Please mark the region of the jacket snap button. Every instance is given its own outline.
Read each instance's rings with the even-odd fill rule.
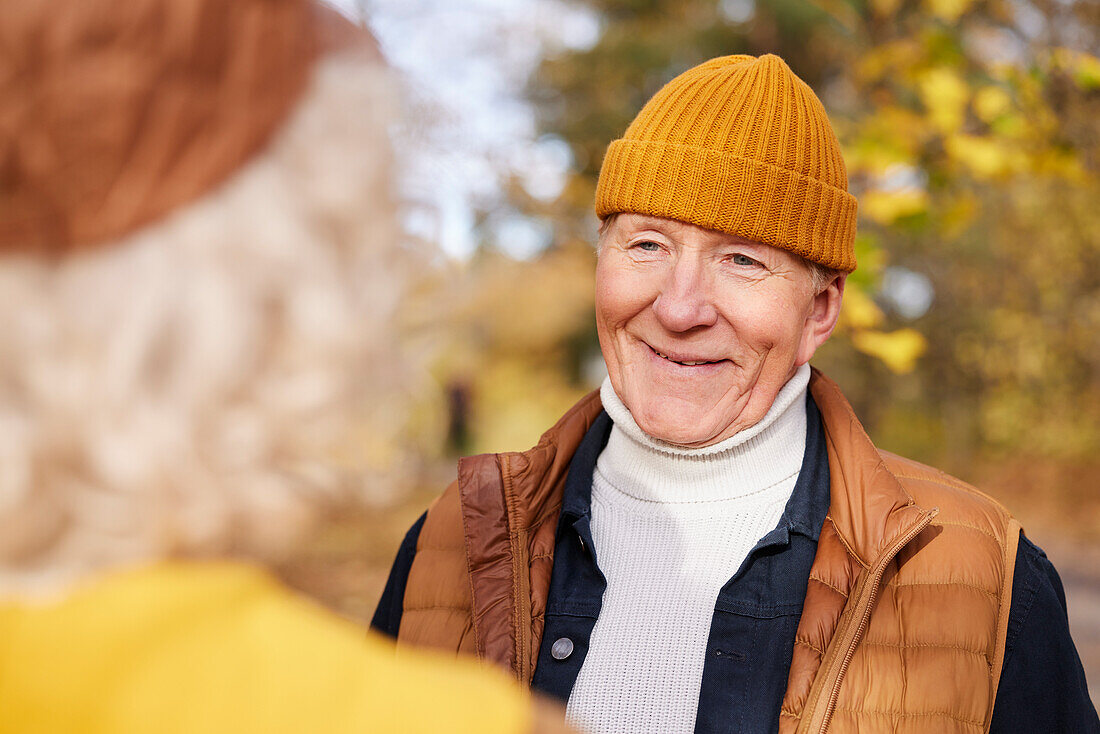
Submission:
[[[568,638],[563,637],[556,640],[553,644],[551,650],[552,657],[557,660],[565,660],[571,655],[574,649],[574,643]]]

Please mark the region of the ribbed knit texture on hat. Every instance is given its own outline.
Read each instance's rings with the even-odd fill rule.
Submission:
[[[791,251],[817,263],[847,272],[855,269],[856,200],[847,190],[847,177],[840,147],[821,102],[779,57],[735,55],[716,58],[690,69],[669,82],[641,110],[622,138],[611,143],[603,162],[596,194],[596,214],[602,219],[615,212],[631,212],[671,218]]]

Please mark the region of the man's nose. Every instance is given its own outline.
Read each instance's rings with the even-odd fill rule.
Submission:
[[[699,327],[713,325],[717,319],[717,311],[713,304],[708,281],[703,264],[695,257],[682,257],[675,262],[661,292],[653,304],[653,308],[659,322],[670,331],[683,332]]]

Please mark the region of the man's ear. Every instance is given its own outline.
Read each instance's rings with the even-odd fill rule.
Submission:
[[[825,287],[814,296],[804,326],[801,341],[796,359],[796,366],[804,364],[810,360],[818,348],[829,338],[835,327],[839,317],[847,274],[839,273]]]

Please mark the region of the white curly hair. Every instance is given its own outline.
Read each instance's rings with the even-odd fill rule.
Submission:
[[[403,428],[423,360],[412,352],[397,318],[399,304],[423,260],[403,242],[394,214],[388,129],[397,103],[391,72],[381,65],[346,54],[319,61],[303,100],[268,148],[213,192],[117,243],[53,263],[21,255],[0,258],[0,528],[0,590],[47,588],[105,566],[168,555],[226,553],[273,559],[284,553],[329,498],[384,499],[409,457]]]

